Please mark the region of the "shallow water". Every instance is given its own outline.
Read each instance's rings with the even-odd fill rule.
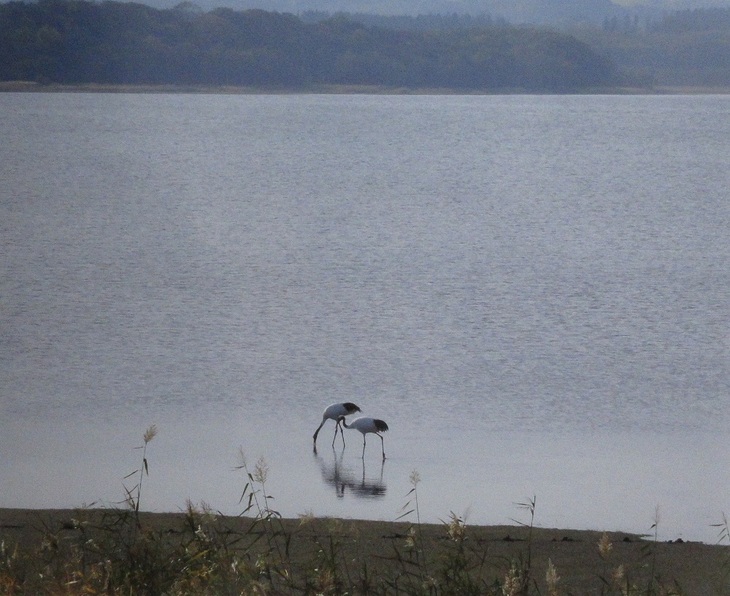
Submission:
[[[723,97],[443,97],[0,94],[3,178],[0,196],[3,313],[0,352],[0,482],[4,506],[70,506],[122,498],[122,478],[140,464],[137,446],[146,427],[155,422],[161,433],[149,446],[150,472],[142,504],[154,509],[182,509],[187,498],[235,513],[244,481],[235,468],[242,447],[251,466],[262,455],[270,467],[267,489],[281,513],[395,519],[406,503],[411,470],[420,472],[419,507],[425,521],[445,519],[451,510],[473,523],[506,523],[525,514],[516,504],[536,496],[539,525],[645,532],[652,526],[658,505],[663,536],[714,541],[716,523],[728,509],[727,450],[730,328],[728,306],[730,101]],[[325,425],[315,455],[310,440],[326,404],[353,400],[369,415],[387,419],[386,462],[381,465],[379,440],[371,436],[363,464],[360,434],[349,433],[345,452],[330,447],[333,424]]]

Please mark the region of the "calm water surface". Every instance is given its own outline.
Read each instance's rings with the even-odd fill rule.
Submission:
[[[714,541],[723,512],[730,513],[728,466],[730,371],[730,97],[458,97],[1,94],[0,99],[0,452],[0,506],[64,507],[121,500],[123,477],[139,465],[142,432],[154,422],[160,433],[149,446],[150,475],[141,504],[147,509],[178,510],[190,499],[235,514],[244,481],[236,467],[240,448],[251,466],[263,455],[270,468],[266,489],[283,515],[307,513],[388,520],[399,516],[416,469],[422,518],[437,522],[453,511],[471,523],[508,523],[525,515],[515,504],[536,496],[538,525],[646,532],[659,508],[661,537]],[[332,422],[323,428],[315,454],[311,438],[326,404],[350,400],[389,423],[382,465],[378,438],[371,436],[364,461],[358,432],[331,448]]]

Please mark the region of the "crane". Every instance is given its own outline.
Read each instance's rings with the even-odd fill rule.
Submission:
[[[336,424],[332,445],[334,447],[338,429],[342,432],[343,446],[344,444],[344,434],[340,426],[340,420],[346,416],[362,410],[355,404],[351,402],[344,402],[342,403],[335,403],[328,406],[324,411],[322,415],[322,421],[314,433],[313,437],[314,449],[316,452],[316,444],[318,433],[328,419],[334,420]]]

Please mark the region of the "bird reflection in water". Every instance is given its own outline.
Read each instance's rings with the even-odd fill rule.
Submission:
[[[348,493],[359,498],[380,498],[385,496],[387,487],[383,480],[385,460],[381,461],[379,468],[378,475],[366,474],[366,461],[361,459],[361,470],[357,470],[360,466],[348,466],[343,463],[344,448],[338,452],[335,448],[332,448],[332,456],[320,455],[315,451],[314,456],[319,466],[325,483],[333,487],[338,497],[343,498]]]

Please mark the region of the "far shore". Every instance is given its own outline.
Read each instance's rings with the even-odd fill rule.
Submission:
[[[411,95],[596,95],[723,95],[730,94],[730,88],[723,87],[689,86],[661,86],[642,88],[629,88],[585,89],[568,92],[505,90],[432,89],[426,88],[391,87],[371,85],[317,85],[296,88],[272,87],[169,85],[153,85],[137,84],[131,85],[94,83],[71,85],[50,83],[46,84],[29,81],[1,81],[0,92],[79,93],[179,94],[279,95],[314,94]]]

